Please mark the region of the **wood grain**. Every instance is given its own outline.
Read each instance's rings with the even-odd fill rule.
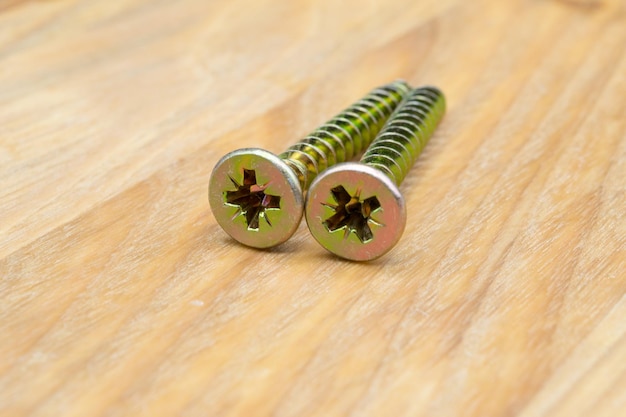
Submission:
[[[0,1],[0,414],[4,416],[310,416],[626,416],[626,4],[621,0],[543,0],[317,1],[92,0]],[[309,236],[304,223],[289,243],[261,252],[237,245],[219,229],[208,208],[206,188],[211,169],[222,154],[239,147],[260,146],[277,153],[376,85],[398,78],[442,87],[450,104],[445,120],[402,186],[410,214],[403,240],[385,257],[372,263],[349,263],[330,256]]]

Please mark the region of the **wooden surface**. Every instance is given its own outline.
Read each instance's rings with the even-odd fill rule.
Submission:
[[[0,415],[5,416],[551,416],[626,416],[626,3],[622,0],[465,0],[312,2],[308,1],[0,0]],[[238,147],[259,146],[277,153],[373,87],[399,77],[419,84],[438,84],[447,95],[449,107],[445,120],[402,186],[409,210],[407,229],[398,246],[384,258],[368,264],[349,263],[330,256],[309,236],[304,223],[290,242],[270,251],[251,250],[235,243],[220,230],[209,210],[206,187],[211,169],[221,155]]]

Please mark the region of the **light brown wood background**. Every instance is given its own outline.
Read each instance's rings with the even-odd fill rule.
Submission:
[[[622,0],[434,0],[414,1],[0,0],[0,415],[5,416],[524,416],[626,416],[626,3]],[[290,242],[269,251],[250,250],[229,239],[215,223],[207,203],[207,181],[219,156],[238,147],[259,146],[277,153],[377,85],[402,77],[415,84],[438,84],[450,103],[445,120],[402,186],[409,210],[407,229],[398,246],[383,259],[362,265],[332,258],[310,237],[304,223]]]

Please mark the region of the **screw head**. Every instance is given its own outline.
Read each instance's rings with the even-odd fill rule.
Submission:
[[[313,182],[308,192],[305,207],[306,221],[313,236],[324,248],[339,256],[350,260],[365,261],[377,258],[389,251],[399,240],[404,230],[406,222],[406,213],[404,200],[394,182],[379,170],[364,164],[356,163],[343,163],[326,170]]]
[[[209,200],[212,211],[219,225],[233,238],[243,244],[257,248],[269,248],[284,242],[292,236],[301,221],[304,206],[302,189],[297,176],[279,157],[265,150],[253,148],[245,148],[228,153],[217,163],[211,175],[209,185]]]

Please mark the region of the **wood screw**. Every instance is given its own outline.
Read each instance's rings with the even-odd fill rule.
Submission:
[[[406,223],[405,203],[398,187],[432,135],[445,113],[446,104],[444,94],[436,87],[422,87],[412,91],[394,113],[358,163],[339,164],[322,173],[311,185],[306,202],[306,218],[309,229],[317,241],[330,252],[350,260],[370,260],[381,256],[392,248],[400,238]]]

